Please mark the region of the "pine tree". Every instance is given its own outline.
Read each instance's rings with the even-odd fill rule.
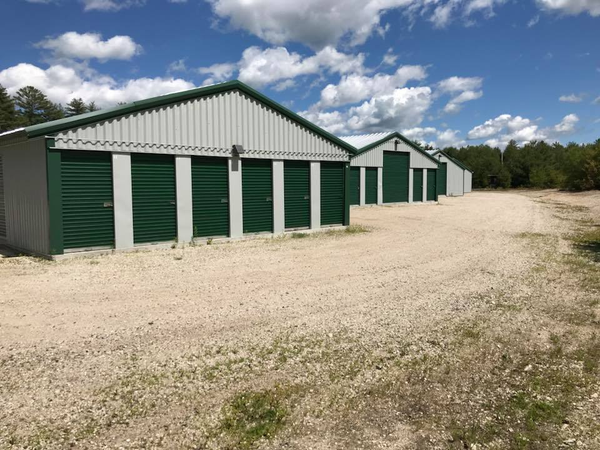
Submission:
[[[90,112],[92,112],[100,110],[100,109],[93,100],[87,105],[87,110]]]
[[[88,112],[88,107],[85,103],[81,98],[74,98],[66,105],[65,112],[65,116],[69,117],[82,114]]]
[[[24,124],[26,126],[38,124],[64,117],[64,113],[61,106],[51,102],[42,91],[32,86],[27,86],[18,90],[15,96],[14,100]]]
[[[6,89],[0,84],[0,132],[10,131],[11,130],[18,127],[19,122],[14,102],[8,94]]]

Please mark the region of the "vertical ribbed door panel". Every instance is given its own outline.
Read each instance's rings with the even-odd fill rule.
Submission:
[[[350,167],[350,205],[360,205],[360,167]]]
[[[344,164],[335,162],[321,162],[321,225],[342,225],[344,221]]]
[[[436,193],[437,169],[427,169],[427,201],[436,201]]]
[[[409,174],[410,154],[402,152],[384,152],[383,173],[383,203],[389,203],[408,202],[409,184]]]
[[[378,168],[365,168],[365,204],[377,204],[378,192],[377,184],[378,184]]]
[[[227,158],[192,157],[192,191],[193,213],[193,232],[195,237],[228,237],[230,232],[228,162]]]
[[[273,189],[272,160],[263,159],[242,159],[242,177],[243,221],[243,233],[273,232]]]
[[[413,169],[413,202],[423,202],[423,169]]]
[[[310,228],[311,205],[310,207],[310,163],[307,161],[284,161],[284,196],[285,218],[285,229]]]

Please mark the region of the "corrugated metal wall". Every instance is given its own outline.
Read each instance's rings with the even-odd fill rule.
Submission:
[[[56,148],[121,152],[141,152],[180,155],[231,156],[232,144],[241,144],[248,153],[243,156],[250,158],[337,161],[348,161],[350,155],[339,147],[270,108],[238,91],[231,91],[132,114],[111,120],[61,133],[56,138]]]
[[[441,154],[435,155],[442,163],[447,162],[447,196],[460,196],[464,195],[464,173],[468,171],[466,171],[447,158]]]
[[[472,174],[470,171],[466,170],[464,172],[464,194],[472,192]]]
[[[437,165],[430,159],[403,142],[402,141],[396,146],[394,142],[397,138],[393,138],[384,143],[356,157],[351,160],[351,166],[360,167],[383,167],[383,151],[389,151],[410,152],[410,168],[436,169]]]
[[[2,155],[0,152],[0,239],[6,238],[6,222],[4,193],[3,166]]]
[[[39,138],[0,149],[3,161],[4,177],[4,189],[7,233],[6,242],[15,248],[43,254],[49,253],[49,220],[47,186],[46,157],[45,138]]]

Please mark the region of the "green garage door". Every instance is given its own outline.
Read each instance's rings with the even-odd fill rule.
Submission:
[[[195,237],[216,237],[229,236],[229,195],[228,162],[227,158],[199,157],[192,157],[192,189],[193,211],[193,232]]]
[[[377,204],[378,188],[377,190],[378,174],[378,168],[365,168],[365,204]]]
[[[0,154],[0,237],[7,237],[6,226],[6,219],[4,193],[3,170],[3,166],[2,157]]]
[[[134,243],[147,243],[171,241],[177,239],[177,217],[175,171],[174,158],[169,155],[141,154],[133,153],[131,157]]]
[[[310,196],[310,163],[307,161],[284,161],[284,197],[285,219],[285,229],[310,228],[311,203]]]
[[[113,247],[115,238],[114,226],[112,157],[110,152],[61,151],[61,184],[64,249],[86,249],[100,247]]]
[[[351,167],[350,172],[350,205],[360,205],[360,167]]]
[[[243,233],[273,232],[272,170],[272,161],[259,159],[243,159],[242,164],[243,211]]]
[[[423,169],[413,169],[413,202],[423,202]]]
[[[387,203],[408,202],[409,182],[409,168],[410,154],[401,152],[384,152],[383,171],[383,202]]]
[[[433,169],[427,169],[427,201],[436,201],[436,184],[437,170]]]
[[[438,195],[447,195],[447,163],[442,163],[439,167],[438,172],[437,187],[437,191]]]
[[[328,162],[321,162],[321,169],[321,225],[342,225],[344,222],[344,163]]]

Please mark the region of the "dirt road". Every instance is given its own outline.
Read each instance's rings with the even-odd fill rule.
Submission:
[[[451,356],[454,362],[465,362],[463,350],[470,347],[484,348],[500,335],[507,337],[524,322],[535,327],[536,341],[545,349],[550,335],[561,328],[533,307],[522,306],[549,274],[539,270],[541,251],[572,252],[564,236],[573,230],[572,218],[559,217],[568,213],[556,207],[564,195],[550,192],[533,194],[477,192],[465,197],[444,199],[439,204],[352,209],[352,222],[370,231],[259,240],[50,262],[25,257],[0,259],[0,447],[79,448],[446,448],[472,438],[453,434],[445,414],[420,398],[417,406],[406,389],[407,364]],[[570,286],[568,299],[576,292],[565,278],[552,292],[558,297]],[[374,405],[367,398],[382,389],[384,393]],[[600,198],[587,195],[586,203],[600,206]],[[501,433],[486,443],[502,442],[507,437]],[[569,212],[593,216],[598,209]],[[453,421],[463,419],[445,406]],[[454,395],[455,384],[446,387],[447,395]],[[422,381],[414,381],[415,391],[421,392]],[[588,331],[595,326],[593,322],[580,325]],[[586,445],[586,431],[576,438]],[[544,265],[560,272],[557,262]],[[542,247],[531,243],[542,236]],[[479,435],[469,444],[486,440]],[[509,305],[500,312],[497,304]]]

